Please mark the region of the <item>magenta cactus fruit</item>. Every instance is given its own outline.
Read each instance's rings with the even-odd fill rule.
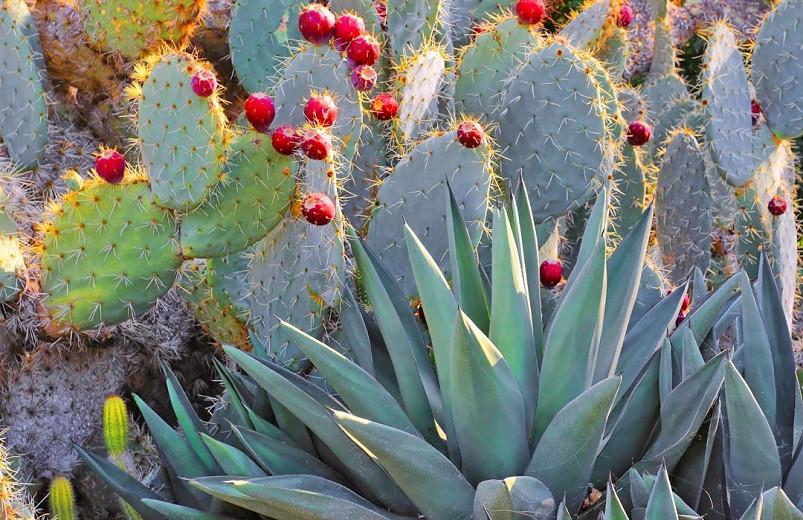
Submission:
[[[788,206],[786,199],[780,195],[774,195],[768,203],[768,210],[772,215],[776,216],[780,216],[786,213]]]
[[[525,25],[532,25],[540,23],[545,16],[546,10],[545,5],[543,0],[517,0],[515,4],[514,10],[520,24]]]
[[[621,7],[617,16],[616,22],[617,26],[621,28],[625,28],[629,27],[632,22],[634,18],[634,12],[632,8],[629,3],[624,3]]]
[[[374,117],[381,121],[386,121],[391,119],[396,116],[399,108],[399,103],[392,93],[388,92],[382,92],[373,99],[371,106],[371,112]]]
[[[652,127],[649,125],[641,121],[635,121],[628,124],[627,135],[628,143],[634,146],[642,146],[651,140],[652,133]]]
[[[458,125],[457,132],[457,138],[458,142],[467,148],[476,148],[482,143],[485,137],[485,134],[481,126],[476,121],[463,121]]]
[[[288,125],[281,125],[272,132],[271,141],[273,147],[279,154],[286,155],[293,155],[297,150],[301,141],[301,137],[297,129]]]
[[[95,163],[95,168],[98,175],[107,182],[114,184],[120,183],[124,178],[126,163],[124,156],[116,150],[112,149],[102,149],[100,153],[96,156]]]
[[[272,97],[264,93],[255,93],[248,96],[245,105],[245,111],[246,117],[250,124],[259,132],[266,132],[275,118],[275,105]]]
[[[330,136],[318,128],[313,127],[308,129],[303,133],[300,145],[302,151],[307,158],[315,160],[325,160],[331,155],[332,145]]]
[[[191,82],[192,91],[199,97],[208,97],[213,94],[217,86],[217,80],[215,75],[211,70],[202,69],[193,75]]]
[[[555,287],[562,279],[563,273],[561,260],[556,259],[546,259],[541,264],[539,270],[540,281],[543,286],[550,289]]]
[[[349,45],[347,51],[347,56],[355,65],[374,65],[379,58],[381,53],[381,48],[377,39],[370,35],[361,35],[354,38]]]
[[[334,28],[334,44],[337,49],[342,52],[346,50],[353,39],[365,33],[365,24],[362,18],[353,14],[347,13],[337,17]]]
[[[298,27],[301,34],[307,41],[316,45],[326,44],[332,36],[335,28],[336,20],[334,14],[326,7],[320,4],[311,4],[303,8],[298,19]]]
[[[356,90],[363,92],[373,89],[377,81],[377,73],[373,67],[369,65],[359,65],[351,72],[351,80],[352,84]]]
[[[304,113],[307,120],[312,123],[328,127],[332,126],[336,121],[338,114],[338,109],[333,98],[327,94],[315,94],[310,97],[305,106]]]
[[[311,193],[304,198],[301,207],[302,214],[308,223],[318,226],[328,225],[335,217],[336,209],[334,202],[325,193]]]

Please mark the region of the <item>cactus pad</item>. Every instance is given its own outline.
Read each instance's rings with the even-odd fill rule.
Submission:
[[[560,31],[559,35],[575,47],[589,50],[599,45],[603,34],[603,30],[608,20],[611,7],[611,0],[597,0],[583,10],[577,12],[570,22]]]
[[[380,188],[377,197],[377,205],[369,225],[367,242],[395,278],[406,296],[415,296],[415,284],[410,268],[403,232],[405,222],[409,225],[445,272],[449,273],[449,262],[447,256],[448,241],[446,225],[447,182],[451,188],[458,202],[474,243],[478,244],[486,217],[491,179],[491,149],[487,143],[472,149],[466,148],[456,140],[456,131],[451,131],[425,140],[414,147],[399,162]]]
[[[407,142],[414,141],[424,134],[434,125],[438,109],[438,95],[443,85],[446,64],[442,50],[437,48],[429,48],[404,59],[399,66],[396,79],[397,88],[400,92],[399,99],[399,109],[396,125],[397,138],[401,142]]]
[[[524,176],[533,204],[534,217],[540,222],[552,217],[556,217],[584,203],[597,186],[606,180],[610,172],[614,150],[608,139],[608,126],[611,122],[604,105],[600,86],[592,74],[588,73],[588,58],[582,58],[580,52],[557,42],[542,50],[531,53],[512,77],[500,114],[499,146],[503,156],[508,159],[501,164],[501,175],[508,180],[516,179],[520,174]]]
[[[394,57],[397,61],[403,56],[413,50],[421,48],[424,44],[430,41],[438,29],[441,7],[441,0],[387,0],[387,28],[389,44]]]
[[[615,191],[613,197],[616,202],[616,210],[612,218],[612,222],[619,236],[624,237],[629,229],[638,222],[645,208],[647,180],[647,168],[644,163],[642,152],[637,147],[625,146],[623,152],[623,161],[614,172]]]
[[[0,0],[0,136],[11,158],[21,166],[33,166],[42,157],[47,139],[48,128],[47,109],[43,86],[45,75],[41,48],[36,27],[26,4],[23,0]]]
[[[248,131],[233,142],[224,171],[224,177],[214,188],[204,203],[183,217],[181,224],[181,244],[183,255],[190,257],[210,257],[226,255],[240,250],[257,242],[279,223],[289,206],[295,186],[290,157],[276,153],[268,137],[254,131]]]
[[[25,268],[24,258],[18,236],[18,230],[16,224],[12,218],[8,198],[4,191],[0,188],[0,302],[5,302],[16,296],[22,288],[22,281],[21,276]]]
[[[738,187],[748,182],[753,172],[752,148],[751,97],[745,67],[733,33],[723,22],[715,26],[706,50],[704,62],[703,99],[708,115],[706,131],[714,162],[723,178],[730,184]]]
[[[67,194],[60,203],[49,208],[50,221],[43,225],[41,244],[42,289],[45,294],[44,304],[53,324],[59,328],[70,326],[83,329],[118,323],[145,311],[170,288],[181,260],[178,246],[176,225],[172,214],[156,205],[145,178],[132,170],[125,173],[130,180],[122,184],[109,184],[98,178],[86,182],[81,190]]]
[[[142,82],[137,94],[139,98],[138,133],[141,144],[141,156],[143,164],[149,172],[152,190],[157,203],[167,208],[187,210],[197,206],[205,199],[209,190],[218,180],[224,155],[225,119],[215,94],[206,98],[195,95],[190,84],[193,74],[202,67],[192,56],[182,53],[168,53],[153,59],[153,66],[137,73]]]

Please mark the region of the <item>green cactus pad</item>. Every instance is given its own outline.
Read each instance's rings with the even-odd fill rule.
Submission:
[[[322,226],[312,225],[302,218],[288,217],[255,247],[248,274],[250,289],[249,298],[254,331],[269,353],[279,361],[296,369],[302,368],[303,357],[296,347],[289,343],[285,333],[279,326],[281,320],[302,328],[310,334],[320,336],[324,317],[328,309],[338,305],[345,267],[342,217],[339,211],[337,217],[329,224]],[[307,160],[302,168],[303,194],[314,192],[326,193],[337,204],[337,178],[332,162]]]
[[[152,68],[142,71],[143,80],[139,94],[138,133],[141,144],[141,158],[150,175],[151,188],[157,203],[167,208],[185,211],[198,206],[206,197],[210,189],[219,179],[224,158],[225,120],[216,94],[206,98],[195,95],[191,87],[191,77],[202,66],[189,55],[181,53],[169,53],[156,58]]]
[[[693,134],[685,130],[678,130],[671,136],[659,174],[656,192],[656,228],[663,264],[669,271],[669,279],[676,284],[682,283],[691,273],[694,267],[698,267],[705,273],[710,261],[710,237],[712,229],[712,220],[704,154]]]
[[[207,279],[213,290],[223,293],[216,297],[221,300],[230,301],[234,307],[238,315],[247,317],[250,313],[249,301],[250,293],[250,287],[248,281],[248,269],[254,253],[254,247],[250,247],[239,252],[226,256],[208,259],[206,263]]]
[[[188,38],[197,24],[200,13],[205,1],[199,0],[78,0],[80,10],[84,14],[86,31],[92,42],[100,48],[115,51],[129,58],[136,58],[156,49],[164,42],[173,42],[180,45]]]
[[[447,182],[456,197],[474,244],[479,242],[487,212],[491,179],[491,148],[487,143],[471,150],[456,141],[456,130],[424,140],[414,147],[399,162],[380,188],[377,197],[377,206],[369,223],[367,242],[395,278],[406,296],[415,296],[415,285],[403,236],[403,227],[406,221],[445,273],[449,272],[447,253],[449,243],[445,224],[446,220]]]
[[[617,96],[624,120],[629,122],[646,118],[647,110],[646,102],[642,97],[639,91],[633,88],[625,87],[617,89]]]
[[[264,0],[237,0],[232,9],[228,34],[231,57],[238,80],[249,93],[267,90],[271,85],[270,78],[280,69],[283,60],[291,54],[290,41],[301,39],[295,21],[300,10],[307,2],[294,0],[281,0],[269,3]]]
[[[650,78],[661,78],[677,74],[677,57],[672,34],[672,28],[669,20],[665,17],[659,17],[655,22],[655,37],[653,57],[650,67],[649,74]],[[665,7],[666,2],[662,3]]]
[[[442,49],[434,48],[428,48],[405,59],[398,68],[396,83],[399,94],[399,111],[395,123],[395,130],[398,140],[403,143],[413,142],[433,127],[438,114],[438,95],[443,85],[446,64]]]
[[[23,0],[0,0],[0,136],[12,160],[20,166],[33,166],[43,156],[48,133],[47,107],[43,84],[46,80],[43,56],[36,27],[26,4]]]
[[[243,316],[222,291],[215,290],[210,281],[208,272],[203,262],[196,260],[185,262],[181,267],[177,283],[181,290],[181,294],[207,334],[218,342],[233,345],[249,351],[251,347],[245,322],[247,318]]]
[[[749,181],[753,173],[751,96],[745,68],[734,34],[724,23],[719,23],[714,28],[706,49],[703,71],[703,87],[702,94],[708,116],[706,135],[711,148],[712,158],[722,176],[729,184],[738,187]]]
[[[44,306],[55,327],[85,329],[122,322],[145,311],[171,287],[181,260],[177,237],[176,223],[171,213],[157,206],[148,188],[147,180],[137,172],[129,170],[126,174],[129,180],[122,184],[110,184],[98,178],[86,182],[80,191],[71,192],[49,210],[50,221],[43,226],[41,244],[42,289],[45,294]]]
[[[289,58],[282,76],[275,87],[276,121],[285,124],[300,126],[305,123],[304,109],[306,102],[312,94],[326,92],[334,99],[338,109],[338,117],[331,129],[332,134],[343,142],[341,152],[349,161],[354,155],[362,127],[362,111],[358,94],[351,84],[348,65],[339,52],[327,46],[318,46],[308,45]]]
[[[278,154],[273,148],[268,136],[251,130],[235,139],[229,151],[228,161],[224,167],[224,177],[215,187],[204,203],[184,216],[181,223],[181,241],[182,253],[187,257],[212,257],[230,254],[256,243],[280,222],[289,207],[295,186],[290,157]]]
[[[582,58],[580,53],[565,45],[557,43],[529,55],[520,68],[514,72],[500,112],[499,147],[506,160],[501,163],[501,176],[511,181],[523,175],[529,190],[535,219],[540,222],[559,216],[584,203],[595,189],[608,179],[613,161],[614,147],[608,138],[608,126],[612,122],[606,112],[602,89],[592,74],[587,73],[590,57]]]
[[[357,153],[353,160],[349,176],[344,180],[341,192],[341,202],[345,216],[355,228],[360,229],[366,221],[369,210],[373,206],[379,181],[387,167],[388,141],[384,129],[384,125],[373,118],[367,118],[366,125],[361,134]]]
[[[489,27],[475,38],[474,42],[466,47],[459,58],[458,77],[455,89],[455,99],[461,112],[479,117],[494,117],[504,92],[505,82],[510,71],[535,47],[541,45],[541,38],[535,29],[518,23],[515,17],[506,17]]]
[[[758,100],[773,132],[781,138],[793,138],[803,135],[803,62],[799,59],[801,46],[803,48],[803,31],[799,30],[803,23],[803,0],[786,0],[779,3],[777,8],[767,16],[756,37],[756,42],[752,57],[752,78]]]
[[[405,55],[416,49],[420,48],[432,40],[439,28],[439,17],[441,9],[441,0],[387,0],[387,31],[389,44],[394,60],[399,60]]]
[[[756,278],[758,271],[759,259],[762,250],[766,250],[771,232],[771,224],[762,211],[762,202],[751,185],[746,188],[737,190],[736,195],[738,207],[734,223],[734,227],[736,239],[736,255],[740,267],[746,271],[751,278]]]
[[[596,53],[597,58],[604,63],[610,75],[615,81],[619,82],[623,80],[627,60],[629,53],[629,43],[627,30],[622,28],[617,27],[612,32],[610,36],[606,38],[604,44]]]
[[[21,246],[18,235],[18,228],[12,217],[12,213],[7,194],[0,188],[0,302],[5,302],[14,298],[23,287],[22,275],[25,268],[25,264]]]
[[[620,237],[624,237],[629,229],[638,222],[645,208],[647,180],[647,169],[644,163],[642,153],[638,148],[627,146],[623,150],[623,161],[614,171],[614,177],[615,191],[612,198],[616,201],[616,210],[612,218],[612,222],[617,233]]]
[[[559,36],[577,48],[589,50],[599,45],[605,25],[608,19],[611,8],[611,0],[597,0],[586,8],[577,12],[573,19],[561,29]]]

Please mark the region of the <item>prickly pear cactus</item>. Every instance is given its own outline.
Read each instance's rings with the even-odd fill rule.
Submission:
[[[139,103],[137,123],[138,139],[141,145],[141,159],[149,174],[151,187],[158,204],[171,209],[188,210],[198,206],[207,196],[209,191],[219,179],[221,166],[225,158],[226,122],[216,92],[208,97],[197,96],[192,90],[191,81],[193,75],[205,67],[188,54],[169,52],[162,55],[149,57],[148,62],[140,66],[135,78],[141,83],[131,88],[131,94]]]
[[[443,86],[446,69],[446,62],[443,48],[429,46],[406,57],[398,65],[395,81],[399,96],[399,112],[394,127],[397,139],[400,143],[409,144],[415,141],[430,130],[434,126],[438,113],[438,96]]]
[[[614,190],[612,197],[615,202],[616,210],[612,216],[612,224],[618,235],[622,237],[637,223],[645,208],[648,174],[648,168],[644,163],[643,154],[637,147],[625,146],[623,150],[623,160],[614,171]]]
[[[593,76],[587,73],[588,62],[592,57],[561,43],[554,43],[543,49],[532,52],[509,79],[509,84],[500,113],[499,148],[503,158],[500,173],[508,183],[523,175],[534,203],[533,212],[537,221],[555,218],[584,203],[595,189],[606,181],[611,172],[615,147],[609,139],[608,129],[611,123],[611,116],[607,113],[600,86]]]
[[[394,57],[396,61],[406,54],[420,48],[433,39],[439,29],[441,15],[443,7],[441,0],[388,0],[386,4],[387,14],[387,27],[388,41]]]
[[[183,216],[181,223],[181,241],[182,253],[188,257],[217,257],[240,251],[261,239],[281,221],[289,207],[295,187],[295,180],[292,174],[292,161],[288,156],[280,155],[273,149],[267,136],[254,131],[247,131],[232,142],[224,169],[223,177],[200,206]]]
[[[178,244],[176,223],[172,214],[157,205],[141,172],[129,170],[126,174],[129,180],[121,184],[110,184],[98,178],[86,182],[81,190],[70,193],[48,210],[48,221],[42,225],[41,238],[38,248],[40,253],[45,308],[54,328],[88,329],[119,323],[143,312],[171,287],[181,260]]]
[[[0,188],[0,302],[6,302],[15,297],[23,287],[24,279],[25,263],[19,238],[18,228],[12,217],[12,213],[10,201],[4,191]]]
[[[572,19],[564,26],[559,35],[575,47],[589,50],[598,45],[602,38],[604,28],[609,19],[609,13],[611,9],[612,0],[596,0],[584,9],[576,12]]]
[[[705,273],[710,261],[710,238],[712,227],[712,221],[706,174],[705,158],[702,149],[692,133],[684,128],[673,133],[667,146],[659,175],[656,191],[656,226],[659,246],[664,267],[668,270],[669,280],[676,284],[680,284],[689,277],[695,266]]]
[[[48,124],[46,98],[43,85],[46,81],[42,50],[33,18],[24,0],[1,0],[0,5],[0,136],[12,159],[21,166],[33,166],[43,156],[48,133]]]

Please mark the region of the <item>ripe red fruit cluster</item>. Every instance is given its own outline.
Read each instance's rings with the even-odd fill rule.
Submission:
[[[124,156],[116,150],[112,149],[102,149],[100,153],[96,156],[95,163],[95,169],[98,175],[107,182],[114,184],[120,183],[124,178],[126,163]]]
[[[313,127],[304,131],[300,144],[301,149],[305,156],[314,160],[325,160],[330,156],[332,148],[331,140],[330,136],[318,128]]]
[[[544,18],[546,11],[545,5],[543,0],[517,0],[514,9],[520,24],[525,25],[532,25],[540,23]]]
[[[633,146],[642,146],[648,142],[652,135],[652,127],[649,125],[641,121],[635,121],[628,124],[627,135],[627,141]]]
[[[376,84],[378,76],[374,68],[369,65],[360,65],[355,67],[351,75],[351,80],[352,84],[357,91],[365,92],[373,89]]]
[[[377,39],[370,35],[360,35],[353,39],[348,46],[346,53],[348,58],[355,66],[360,65],[374,65],[379,58],[381,53],[381,48]]]
[[[271,142],[274,149],[279,153],[283,155],[293,155],[299,147],[301,140],[301,136],[296,128],[288,125],[281,125],[273,131],[271,138]]]
[[[542,262],[539,268],[539,273],[541,284],[547,288],[554,288],[562,279],[563,274],[562,269],[562,263],[557,259],[547,259]]]
[[[302,203],[301,210],[302,214],[307,221],[314,225],[321,226],[329,224],[335,218],[336,208],[330,197],[323,193],[311,193],[305,197]]]
[[[256,93],[249,95],[245,103],[245,113],[248,120],[255,129],[260,132],[266,132],[275,118],[275,107],[273,99],[268,94],[262,93]]]
[[[772,215],[776,216],[780,216],[786,213],[788,206],[786,199],[780,195],[774,195],[768,203],[768,210]]]
[[[334,14],[326,7],[320,4],[312,4],[305,6],[302,10],[298,19],[298,27],[301,34],[306,40],[316,45],[321,45],[326,44],[333,35],[336,21]]]
[[[621,28],[625,28],[629,27],[632,22],[634,18],[634,12],[631,6],[626,3],[621,7],[616,20],[617,26]]]
[[[307,102],[304,110],[305,118],[311,123],[329,127],[335,123],[338,115],[338,109],[332,97],[327,94],[315,94],[310,97]]]
[[[362,18],[353,14],[347,13],[337,17],[334,29],[334,45],[339,52],[344,52],[353,39],[365,33],[365,25]]]
[[[199,97],[208,97],[213,94],[217,86],[217,79],[213,72],[205,69],[202,69],[193,75],[191,82],[192,91]]]
[[[396,116],[400,105],[391,92],[382,92],[373,99],[371,106],[371,112],[378,120],[383,121],[389,120]]]
[[[476,148],[483,142],[485,135],[481,126],[476,121],[463,121],[458,125],[457,132],[457,138],[458,142],[467,148]]]

